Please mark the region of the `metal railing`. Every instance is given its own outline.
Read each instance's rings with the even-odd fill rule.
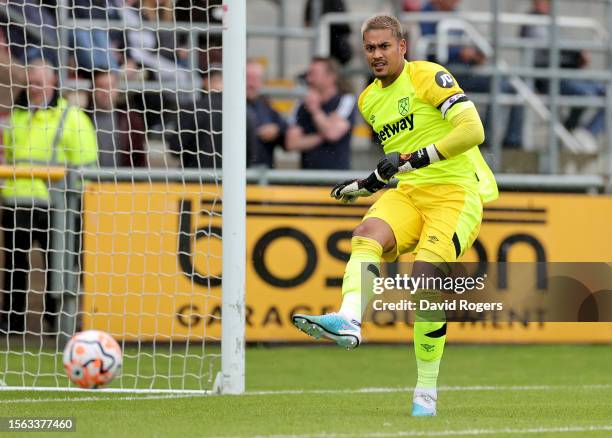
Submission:
[[[611,69],[578,71],[555,68],[538,68],[531,66],[513,66],[500,55],[504,49],[519,49],[548,48],[551,54],[551,65],[558,65],[560,49],[580,49],[604,52],[609,56],[610,46],[609,37],[612,33],[612,2],[604,0],[608,10],[607,30],[596,19],[585,17],[559,17],[556,5],[559,0],[553,0],[551,16],[541,16],[530,14],[500,13],[498,0],[491,0],[492,12],[429,12],[401,14],[398,18],[404,23],[413,24],[412,30],[421,22],[438,22],[437,35],[433,37],[421,37],[415,32],[410,33],[416,40],[412,43],[417,53],[415,58],[426,59],[432,42],[438,62],[444,64],[447,59],[449,46],[461,42],[453,32],[459,30],[467,36],[468,42],[476,46],[493,61],[492,65],[475,69],[475,73],[492,76],[491,94],[479,96],[477,100],[491,104],[492,118],[492,147],[495,158],[493,166],[501,166],[502,146],[498,134],[499,130],[498,111],[499,107],[525,102],[549,127],[549,131],[544,172],[559,173],[559,139],[571,152],[577,152],[580,148],[575,137],[568,131],[558,119],[557,110],[561,106],[605,108],[608,120],[612,119],[612,100],[610,96],[598,98],[559,95],[559,79],[581,79],[602,81],[612,88],[612,73]],[[329,13],[320,19],[317,46],[319,55],[329,56],[330,30],[332,24],[360,24],[370,16],[366,13]],[[542,41],[525,38],[503,38],[498,30],[500,25],[516,25],[549,26],[552,30],[549,41]],[[544,97],[535,93],[524,78],[534,78],[551,79],[550,96]],[[559,28],[566,28],[587,32],[592,36],[583,40],[560,40]],[[612,176],[612,133],[607,129],[606,147],[604,151],[606,162],[605,175]],[[507,77],[520,97],[504,95],[499,92],[499,85],[502,77]],[[489,25],[493,38],[486,38],[474,25]]]
[[[90,168],[73,169],[68,172],[71,186],[78,186],[87,181],[136,182],[172,182],[178,178],[182,181],[188,182],[217,183],[221,182],[220,169],[184,169],[178,174],[175,169],[137,169],[127,167],[123,168],[94,169]],[[551,175],[525,174],[519,175],[502,173],[495,176],[500,190],[511,191],[557,191],[581,193],[612,193],[612,181],[602,176],[596,175]],[[266,185],[307,185],[330,186],[342,180],[364,177],[364,171],[310,170],[303,170],[299,172],[292,170],[279,170],[263,168],[251,168],[246,170],[246,177],[249,184]]]

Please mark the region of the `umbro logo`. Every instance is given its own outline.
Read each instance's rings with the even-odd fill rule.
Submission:
[[[434,244],[440,240],[434,235],[430,235],[432,236],[428,236],[428,240],[430,243]]]
[[[369,118],[369,120],[370,124],[374,124],[375,122],[376,116],[373,114],[371,114]]]
[[[435,348],[435,346],[430,344],[421,344],[421,346],[427,353],[432,352]]]

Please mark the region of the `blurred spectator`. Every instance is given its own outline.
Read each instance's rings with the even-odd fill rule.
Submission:
[[[6,36],[6,30],[0,27],[0,112],[2,120],[8,114],[16,97],[23,91],[26,79],[25,68],[21,63],[11,55]]]
[[[476,47],[469,45],[451,45],[449,49],[447,68],[452,71],[458,83],[465,92],[480,93],[490,93],[492,78],[480,74],[472,68],[485,64],[486,56]],[[512,106],[510,112],[507,128],[503,141],[504,146],[510,148],[517,148],[522,146],[523,115],[524,111],[523,106]],[[461,0],[432,0],[423,6],[423,12],[455,12]],[[437,31],[437,22],[421,22],[421,36],[436,35]],[[507,80],[501,79],[500,91],[504,93],[517,94],[514,88]],[[487,134],[486,136],[490,141],[490,112],[487,111],[484,123]],[[456,39],[464,36],[462,32],[451,33]],[[434,56],[430,56],[428,60],[438,62]]]
[[[71,44],[74,48],[75,52],[77,70],[84,70],[90,72],[94,70],[116,70],[120,67],[119,52],[124,46],[124,34],[120,25],[111,25],[110,32],[102,26],[95,26],[91,29],[74,29],[70,35]],[[86,20],[88,23],[92,20],[99,20],[107,23],[121,20],[121,9],[123,5],[123,0],[72,0],[72,12],[74,19]]]
[[[564,124],[568,130],[574,130],[574,134],[579,142],[584,147],[584,152],[593,153],[597,152],[599,148],[595,137],[602,133],[605,128],[605,112],[603,108],[598,109],[591,119],[580,127],[580,121],[586,108],[582,107],[572,108]],[[594,81],[577,79],[560,79],[560,93],[564,95],[585,96],[605,96],[605,86]],[[589,53],[579,50],[560,50],[560,68],[579,69],[586,68],[589,62]],[[526,25],[521,28],[521,37],[538,39],[548,43],[550,41],[549,26],[542,26]],[[550,15],[550,0],[532,0],[532,8],[530,13],[537,15]],[[548,68],[550,64],[549,49],[538,49],[534,56],[534,66],[541,68]],[[545,79],[540,79],[535,82],[536,90],[541,93],[548,93],[549,81]]]
[[[330,56],[335,59],[343,65],[348,63],[352,57],[352,49],[349,38],[351,30],[348,24],[333,24],[330,30]],[[317,26],[319,17],[314,16],[318,12],[322,15],[334,12],[346,12],[347,10],[343,0],[307,0],[304,13],[304,23],[306,27]],[[318,4],[321,8],[320,12],[316,10]]]
[[[223,84],[222,75],[219,69],[211,70],[205,77],[202,84],[202,92],[195,102],[191,107],[182,107],[179,112],[177,132],[168,136],[167,142],[170,149],[180,160],[183,168],[216,168],[221,169],[222,149],[222,88]]]
[[[177,21],[191,23],[201,23],[212,26],[222,26],[223,14],[222,6],[223,0],[175,0],[175,16]],[[197,45],[195,49],[198,55],[199,70],[203,72],[208,70],[211,65],[220,64],[222,61],[222,53],[221,32],[203,32],[199,34]],[[184,46],[186,41],[184,37],[180,45]]]
[[[99,163],[100,167],[118,167],[118,158],[117,147],[119,143],[119,132],[117,128],[117,115],[115,112],[117,98],[119,93],[118,86],[118,81],[116,75],[109,71],[99,71],[94,73],[93,80],[93,86],[91,104],[89,109],[89,113],[96,131],[97,137]]]
[[[27,70],[27,92],[21,95],[11,115],[9,126],[4,132],[4,144],[7,163],[17,167],[37,165],[74,166],[95,165],[97,158],[96,133],[86,113],[75,107],[71,107],[64,99],[59,97],[57,86],[58,78],[55,68],[41,59],[30,63]],[[50,240],[50,219],[49,210],[52,206],[48,188],[48,179],[31,177],[23,178],[7,178],[2,188],[2,227],[4,238],[4,278],[2,311],[0,317],[0,331],[24,332],[25,327],[26,297],[30,267],[29,253],[34,242],[38,243],[45,255],[45,261],[48,267]],[[46,293],[44,303],[44,319],[51,330],[55,324],[56,304],[51,294]],[[46,269],[47,275],[46,292],[50,287],[50,269]]]
[[[11,55],[26,64],[30,61],[42,58],[48,63],[57,66],[59,61],[59,34],[57,26],[56,6],[37,0],[6,0],[0,7],[0,14],[4,16],[2,21],[8,24],[8,40],[10,44]]]
[[[419,0],[403,0],[402,3],[402,10],[406,12],[418,12],[422,10],[421,1]]]
[[[138,112],[129,110],[130,106],[120,106],[120,93],[117,75],[110,71],[95,71],[93,77],[93,87],[91,101],[88,112],[96,129],[99,154],[99,167],[145,167],[147,163],[145,144],[145,129],[141,114]]]
[[[264,67],[260,62],[250,60],[247,64],[246,78],[247,86],[247,110],[250,114],[253,125],[255,138],[253,144],[253,148],[247,151],[248,157],[247,161],[249,166],[262,166],[270,168],[274,168],[274,151],[277,146],[284,147],[284,141],[287,125],[283,119],[270,105],[267,99],[260,94],[264,83]]]
[[[191,84],[191,74],[179,66],[176,59],[169,59],[162,56],[158,53],[158,32],[146,28],[148,27],[154,27],[159,21],[149,22],[146,14],[143,13],[144,9],[140,7],[140,0],[125,0],[125,5],[121,10],[121,15],[126,26],[130,29],[126,34],[126,42],[130,58],[154,75],[158,80],[181,84]]]
[[[304,102],[300,104],[288,129],[286,137],[286,149],[302,152],[301,165],[303,169],[350,169],[350,148],[352,133],[356,115],[356,100],[353,94],[343,94],[338,88],[339,74],[339,66],[334,60],[327,58],[315,58],[310,64],[306,78],[309,87]]]
[[[145,18],[149,21],[153,22],[166,21],[173,21],[174,13],[174,0],[142,0],[142,13]]]

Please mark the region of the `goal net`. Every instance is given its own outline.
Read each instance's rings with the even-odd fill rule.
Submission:
[[[244,391],[244,173],[244,122],[245,1],[195,0],[65,0],[51,3],[37,0],[11,0],[0,5],[0,25],[1,231],[0,388],[73,388],[62,366],[63,347],[75,332],[92,329],[107,332],[119,342],[123,352],[123,369],[108,388],[129,391],[221,391],[235,394]],[[224,160],[221,145],[231,145],[231,159]],[[222,240],[222,230],[233,239]],[[221,184],[231,174],[231,184]]]

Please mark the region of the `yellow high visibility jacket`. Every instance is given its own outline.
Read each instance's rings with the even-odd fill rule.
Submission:
[[[98,152],[95,128],[87,115],[79,107],[71,107],[65,99],[59,99],[57,105],[49,108],[32,110],[24,109],[14,109],[4,132],[5,155],[7,164],[19,167],[44,166],[87,166],[96,164]],[[48,180],[33,178],[9,178],[2,184],[2,193],[5,203],[15,203],[19,205],[49,205]]]

